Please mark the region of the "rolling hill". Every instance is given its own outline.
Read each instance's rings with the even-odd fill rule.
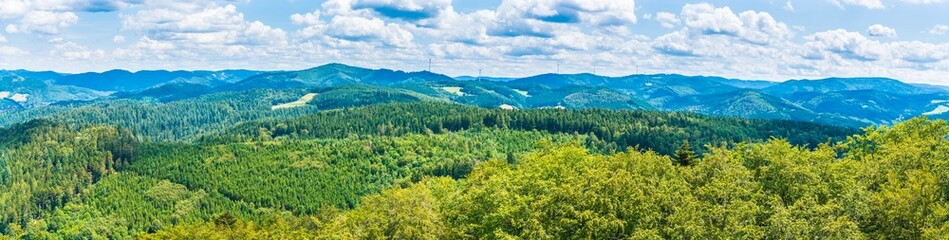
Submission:
[[[686,111],[719,116],[795,120],[858,127],[876,124],[889,124],[916,116],[925,115],[941,118],[949,112],[949,87],[906,83],[886,78],[831,78],[815,80],[794,80],[779,82],[670,74],[638,75],[611,77],[588,74],[545,74],[523,78],[465,77],[454,78],[431,72],[409,72],[384,69],[371,69],[338,64],[328,64],[297,71],[263,72],[246,70],[208,71],[148,71],[132,72],[117,70],[102,73],[64,74],[52,72],[0,71],[0,93],[22,106],[23,110],[51,105],[64,106],[78,106],[97,99],[151,99],[159,102],[194,101],[206,95],[227,92],[239,98],[248,98],[245,92],[253,90],[298,90],[329,93],[315,95],[312,104],[322,105],[320,109],[406,101],[447,101],[488,108],[530,109],[535,108],[568,108],[639,109],[665,111]],[[302,96],[296,96],[286,102],[297,101]]]
[[[267,73],[254,76],[222,88],[222,90],[235,91],[264,88],[287,88],[310,87],[326,87],[350,84],[361,84],[383,86],[391,86],[401,84],[454,80],[448,76],[427,72],[408,72],[383,69],[374,70],[370,69],[349,66],[341,64],[328,64],[319,67],[298,71]]]
[[[23,109],[23,107],[18,103],[10,99],[0,99],[0,113],[13,112],[18,111]]]
[[[10,74],[11,75],[0,76],[0,99],[6,99],[14,101],[26,108],[40,107],[63,101],[85,101],[97,99],[108,95],[110,93],[80,87],[56,84],[49,80],[42,80]],[[24,75],[31,76],[29,73]]]
[[[765,92],[779,96],[785,97],[797,93],[808,92],[825,93],[841,91],[874,90],[888,93],[908,95],[913,94],[927,93],[934,90],[926,89],[901,82],[897,80],[885,78],[829,78],[818,80],[792,80],[777,84],[764,89]]]
[[[107,72],[97,73],[93,72],[68,75],[59,78],[55,80],[56,84],[77,86],[102,91],[140,91],[160,85],[174,82],[179,83],[189,83],[212,86],[218,86],[236,82],[261,73],[260,71],[238,70],[212,71],[167,71],[163,70],[130,72],[125,70],[112,70]]]

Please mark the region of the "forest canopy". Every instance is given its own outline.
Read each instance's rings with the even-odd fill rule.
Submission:
[[[949,124],[918,117],[889,127],[871,127],[862,131],[800,122],[707,117],[693,114],[602,110],[494,110],[439,103],[397,103],[327,111],[295,117],[261,119],[190,137],[194,141],[153,141],[136,124],[115,126],[35,120],[0,130],[0,238],[59,239],[516,239],[710,239],[733,238],[780,239],[816,238],[845,239],[939,239],[949,235]]]

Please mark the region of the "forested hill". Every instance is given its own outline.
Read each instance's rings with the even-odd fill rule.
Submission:
[[[824,237],[835,239],[937,239],[949,233],[945,206],[949,206],[949,168],[949,124],[917,118],[891,127],[869,128],[862,134],[810,147],[795,146],[783,139],[762,140],[748,135],[750,143],[711,147],[704,156],[695,153],[693,145],[678,143],[706,127],[783,128],[792,133],[811,131],[826,140],[837,130],[820,125],[775,121],[711,118],[688,114],[594,110],[501,111],[430,103],[389,105],[337,110],[290,120],[274,120],[248,124],[218,138],[192,143],[138,142],[128,131],[106,126],[71,127],[46,121],[33,121],[0,130],[0,224],[0,237],[35,239],[183,239],[356,239],[591,238],[717,238],[790,239]],[[617,136],[651,123],[664,131],[690,133],[651,140],[656,145],[680,146],[670,155],[641,150],[613,151],[610,140],[568,128],[605,129]],[[356,121],[382,109],[415,117]],[[342,135],[316,128],[349,129],[353,134]],[[561,130],[529,130],[524,124]],[[257,138],[244,134],[257,126]],[[442,126],[440,131],[412,126]],[[614,121],[631,117],[637,121]]]
[[[921,118],[898,120],[897,115],[916,116],[920,108],[903,108],[923,102],[949,110],[949,92],[885,79],[870,79],[886,86],[886,90],[844,79],[775,83],[673,75],[642,75],[614,78],[591,75],[545,75],[524,79],[457,80],[433,73],[362,69],[335,64],[302,71],[266,73],[240,80],[236,72],[144,72],[160,85],[130,83],[116,77],[99,85],[90,73],[70,80],[104,90],[137,89],[118,93],[94,90],[53,79],[41,81],[24,76],[63,78],[64,74],[3,72],[0,87],[13,90],[0,95],[0,211],[0,239],[732,239],[942,239],[949,235],[949,123]],[[893,126],[854,127],[885,122]],[[778,91],[784,83],[791,91]]]
[[[48,109],[70,104],[129,99],[168,102],[197,99],[209,95],[248,94],[240,98],[253,98],[252,93],[263,91],[311,90],[317,88],[333,88],[359,85],[370,91],[381,88],[411,96],[489,108],[537,109],[542,108],[644,110],[681,111],[717,116],[791,120],[813,122],[858,128],[873,125],[886,125],[923,115],[938,118],[949,116],[949,88],[905,83],[894,79],[880,78],[834,78],[777,82],[733,79],[710,76],[687,76],[672,74],[635,75],[611,77],[588,74],[544,74],[522,78],[463,77],[455,78],[427,71],[409,72],[384,69],[371,69],[339,64],[327,64],[317,67],[296,71],[265,72],[242,70],[212,71],[148,71],[132,72],[117,70],[100,73],[62,74],[48,72],[0,71],[0,112],[6,113]]]
[[[743,142],[759,142],[773,137],[788,139],[794,144],[813,147],[819,144],[841,139],[857,132],[853,129],[793,121],[711,117],[688,113],[645,111],[620,111],[589,109],[585,110],[571,110],[549,109],[515,111],[498,109],[488,109],[441,102],[420,102],[379,105],[350,109],[340,109],[288,119],[274,119],[242,124],[232,129],[221,141],[265,140],[277,138],[303,139],[338,138],[354,135],[398,136],[411,133],[420,134],[444,133],[472,129],[492,128],[525,131],[541,131],[558,134],[586,134],[610,144],[609,148],[620,152],[630,146],[653,150],[670,155],[685,141],[691,141],[698,149],[706,144],[719,145]]]

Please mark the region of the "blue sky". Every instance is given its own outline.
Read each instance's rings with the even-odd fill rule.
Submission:
[[[134,70],[151,69],[300,69],[335,62],[375,68],[389,68],[412,71],[426,69],[429,57],[435,62],[433,71],[454,75],[472,75],[482,68],[486,75],[519,77],[555,71],[559,63],[563,73],[590,72],[607,75],[626,75],[638,73],[674,73],[754,79],[778,80],[840,76],[881,76],[922,83],[949,84],[949,4],[948,0],[795,0],[723,1],[591,0],[334,0],[323,1],[287,0],[0,0],[0,69],[54,70],[68,72],[101,71],[118,68]]]

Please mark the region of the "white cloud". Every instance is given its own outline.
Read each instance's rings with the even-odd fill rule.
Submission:
[[[221,7],[215,6],[192,12],[181,12],[175,9],[163,8],[139,11],[137,14],[125,17],[123,24],[123,29],[140,31],[148,35],[149,39],[180,42],[201,45],[264,45],[285,43],[287,38],[286,33],[282,30],[265,25],[259,21],[249,22],[244,19],[243,13],[237,11],[237,7],[231,4]]]
[[[100,49],[96,50],[90,49],[88,47],[84,46],[71,42],[64,42],[66,43],[57,44],[54,50],[49,53],[53,56],[61,57],[61,58],[69,60],[79,60],[100,59],[106,57],[106,52]]]
[[[661,26],[665,27],[666,28],[673,28],[678,25],[681,21],[678,18],[674,13],[664,12],[658,12],[655,17],[656,17],[656,20],[660,22]]]
[[[934,4],[941,3],[945,2],[945,0],[901,0],[901,1],[913,4]]]
[[[443,12],[452,9],[451,0],[354,0],[352,7],[356,9],[367,9],[389,18],[401,19],[411,21],[432,18],[436,17]]]
[[[606,0],[506,0],[502,4],[498,11],[503,12],[509,11],[522,16],[548,22],[565,23],[563,22],[577,23],[581,22],[594,24],[602,26],[613,25],[624,25],[636,23],[637,19],[635,13],[635,2],[631,0],[624,1]]]
[[[728,7],[717,8],[711,4],[705,3],[699,4],[688,4],[684,6],[680,14],[687,28],[698,33],[708,35],[724,35],[737,37],[749,42],[757,44],[767,44],[785,39],[793,35],[793,34],[785,23],[776,21],[768,12],[762,12],[746,11],[737,15]]]
[[[360,17],[336,16],[331,21],[327,27],[325,33],[329,36],[347,41],[364,42],[377,42],[385,45],[397,47],[411,47],[413,44],[413,34],[403,29],[397,24],[387,23],[379,19],[369,19]]]
[[[843,4],[844,5],[861,6],[870,9],[881,9],[885,8],[881,0],[830,0],[832,3],[841,8],[844,8]],[[925,1],[927,0],[922,0]]]
[[[552,32],[568,29],[573,25],[586,25],[595,27],[626,26],[636,23],[638,19],[635,14],[635,2],[631,0],[625,1],[601,0],[504,0],[496,11],[497,17],[495,24],[489,31],[491,35],[508,37],[527,36],[547,38],[553,37]]]
[[[936,25],[928,31],[929,34],[936,35],[946,35],[948,32],[949,34],[949,25]]]
[[[322,22],[320,19],[321,14],[319,10],[309,13],[301,14],[294,14],[290,16],[291,22],[298,25],[316,25]]]
[[[872,37],[886,37],[893,38],[897,37],[897,33],[895,29],[882,25],[878,24],[874,24],[869,27],[867,31],[868,35]]]
[[[691,43],[695,43],[691,39],[688,33],[680,31],[676,31],[656,38],[651,47],[663,54],[678,56],[699,56],[693,48]]]
[[[700,31],[705,34],[721,34],[738,36],[742,29],[742,23],[738,16],[733,13],[730,8],[726,7],[722,8],[716,8],[712,5],[707,3],[701,3],[699,4],[687,4],[682,9],[681,15],[684,20],[685,24],[688,28]]]
[[[109,12],[123,9],[135,4],[140,4],[144,2],[143,0],[0,0],[0,6],[4,6],[0,11],[0,18],[13,18],[25,15],[33,11],[77,12]]]
[[[895,36],[895,31],[885,26],[872,26],[865,32],[834,30],[794,38],[804,27],[790,27],[767,12],[751,11],[735,12],[732,8],[705,3],[685,5],[680,12],[662,12],[636,16],[634,0],[502,0],[498,8],[456,13],[449,0],[328,0],[316,9],[305,9],[284,18],[282,22],[294,24],[289,34],[282,29],[245,17],[239,4],[228,4],[248,0],[139,0],[135,1],[101,0],[43,0],[51,4],[42,6],[22,0],[0,0],[0,19],[10,32],[61,32],[73,24],[45,24],[56,28],[25,27],[20,21],[30,12],[78,13],[91,10],[74,2],[109,2],[126,4],[102,9],[121,9],[122,31],[111,38],[120,48],[110,51],[99,50],[109,46],[76,44],[69,34],[45,37],[41,43],[50,46],[46,54],[32,53],[12,47],[0,46],[0,68],[11,68],[32,60],[19,56],[38,56],[32,66],[64,66],[74,71],[87,71],[90,65],[126,68],[223,68],[296,69],[326,62],[343,62],[362,66],[418,70],[426,67],[428,58],[435,58],[436,71],[451,74],[477,74],[476,68],[483,68],[486,75],[524,75],[553,71],[560,61],[564,72],[589,72],[597,64],[599,74],[627,75],[639,67],[646,73],[665,72],[776,80],[791,78],[868,75],[887,76],[919,81],[937,81],[949,73],[949,44],[879,40],[871,36]],[[656,21],[669,30],[645,37],[635,25],[638,17]],[[895,1],[870,1],[836,0],[840,6],[878,8]],[[774,11],[795,11],[791,1],[785,0],[774,4]],[[949,34],[949,25],[931,29],[932,34]]]
[[[33,32],[53,35],[59,33],[61,28],[67,27],[77,23],[79,19],[77,15],[71,12],[32,11],[22,16],[22,17],[17,25],[11,24],[7,26],[6,31],[9,33],[33,33]]]
[[[850,32],[840,29],[816,33],[804,38],[809,41],[806,45],[813,50],[819,51],[840,56],[844,58],[862,61],[875,61],[885,57],[889,54],[886,48],[880,42],[868,39],[860,33]]]
[[[170,59],[192,59],[199,62],[217,61],[224,62],[245,60],[251,58],[263,58],[288,51],[288,34],[281,29],[272,27],[257,21],[248,21],[235,5],[229,4],[221,7],[215,3],[198,1],[182,2],[164,1],[146,4],[144,9],[132,14],[123,16],[123,30],[135,32],[145,35],[136,42],[112,52],[113,58],[138,61],[166,61]]]
[[[7,38],[2,35],[0,35],[0,43],[6,43],[8,41]]]
[[[0,56],[17,56],[28,55],[29,53],[23,50],[14,47],[6,46],[0,46]]]
[[[895,55],[901,59],[908,62],[925,64],[926,63],[936,63],[949,58],[949,44],[936,45],[936,44],[925,43],[917,41],[913,41],[911,42],[901,42],[893,43],[892,47],[895,51]]]
[[[144,3],[144,0],[0,0],[0,20],[13,20],[18,22],[18,24],[9,24],[6,28],[7,33],[28,33],[57,34],[64,28],[68,27],[77,23],[79,19],[75,12],[111,12],[126,8],[132,5]]]

